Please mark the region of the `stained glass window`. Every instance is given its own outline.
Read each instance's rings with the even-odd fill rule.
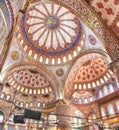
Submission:
[[[110,104],[107,106],[108,114],[111,115],[115,114],[115,112],[112,104]]]
[[[109,91],[110,93],[114,92],[114,86],[111,84],[109,84]]]
[[[101,113],[102,117],[105,117],[106,115],[105,109],[102,107],[101,109]]]
[[[104,86],[103,88],[104,96],[107,95],[108,95],[108,86]]]

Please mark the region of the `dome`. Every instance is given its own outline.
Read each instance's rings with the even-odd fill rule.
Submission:
[[[119,57],[118,33],[119,27],[119,9],[118,11],[119,0],[0,0],[0,77],[0,114],[2,111],[5,115],[5,120],[1,126],[5,129],[38,130],[42,129],[53,130],[77,130],[82,129],[89,130],[108,129],[118,129],[119,113]],[[22,122],[16,123],[15,117],[21,117],[25,118],[24,123]],[[31,111],[28,115],[32,116],[27,119],[25,112],[26,109]],[[35,120],[39,113],[40,119]]]
[[[75,104],[86,104],[91,102],[94,101],[94,97],[93,96],[90,92],[84,91],[79,91],[75,92],[72,96],[72,102]]]
[[[8,82],[9,83],[11,87],[20,92],[25,94],[36,95],[41,95],[39,94],[43,95],[47,94],[52,93],[58,96],[57,89],[56,90],[54,81],[52,81],[50,76],[45,72],[43,72],[45,71],[40,69],[42,68],[32,65],[23,65],[19,66],[19,65],[15,67],[10,70],[9,71],[9,72],[6,77],[5,76],[4,82]]]
[[[18,33],[19,31],[18,38],[20,39],[20,43],[26,52],[32,57],[40,62],[47,64],[58,64],[65,63],[70,60],[78,54],[81,50],[84,44],[84,38],[83,27],[81,23],[77,17],[69,10],[66,8],[51,2],[44,2],[42,3],[38,3],[28,9],[25,14],[22,18],[21,23],[18,28]]]

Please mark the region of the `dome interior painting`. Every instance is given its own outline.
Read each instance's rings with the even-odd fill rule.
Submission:
[[[119,48],[119,4],[118,0],[49,0],[0,0],[0,130],[7,130],[72,130],[119,130]],[[30,111],[26,117],[25,113],[26,111]]]

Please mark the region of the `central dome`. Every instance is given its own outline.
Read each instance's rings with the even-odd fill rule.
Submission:
[[[18,37],[20,38],[22,46],[26,46],[26,50],[25,48],[24,50],[29,53],[34,53],[30,56],[36,55],[34,59],[38,59],[38,57],[42,58],[41,62],[46,61],[44,62],[50,64],[50,60],[52,64],[59,64],[63,62],[66,62],[70,60],[77,55],[79,51],[81,51],[82,45],[83,47],[84,42],[83,38],[84,38],[82,25],[78,18],[68,9],[66,8],[51,2],[46,2],[42,3],[38,2],[39,3],[35,5],[30,8],[22,18],[20,27],[19,28],[19,33]],[[58,62],[57,57],[59,57],[59,61]]]

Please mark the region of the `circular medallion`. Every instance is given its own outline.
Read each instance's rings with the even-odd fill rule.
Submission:
[[[19,53],[16,51],[15,50],[12,54],[12,58],[13,60],[17,60],[19,56]]]
[[[96,43],[96,39],[93,35],[89,35],[88,38],[88,39],[90,43],[90,44],[95,45]]]
[[[59,76],[63,76],[64,72],[65,71],[61,68],[60,68],[56,70],[56,74]]]
[[[57,18],[52,16],[50,18],[49,16],[46,20],[46,25],[48,28],[49,29],[53,30],[58,28],[59,22]]]

